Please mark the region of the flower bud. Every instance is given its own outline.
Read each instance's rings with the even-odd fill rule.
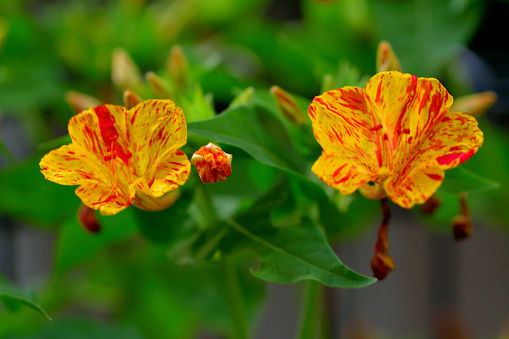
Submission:
[[[254,88],[252,87],[248,87],[234,98],[231,103],[230,102],[229,108],[233,108],[241,105],[250,103],[252,99],[254,92]]]
[[[184,92],[188,88],[190,81],[189,79],[190,77],[189,65],[182,50],[181,46],[174,46],[171,50],[169,59],[168,64],[169,72],[174,85],[179,91]]]
[[[491,91],[486,92],[478,93],[466,96],[464,96],[454,100],[453,104],[449,110],[449,111],[454,112],[465,112],[475,117],[478,117],[486,112],[490,108],[493,106],[497,99],[497,95]]]
[[[421,210],[423,214],[428,215],[432,215],[435,211],[440,205],[441,204],[441,200],[434,195],[433,195],[421,206]]]
[[[191,159],[191,163],[196,166],[201,179],[203,183],[215,183],[219,181],[225,181],[227,177],[231,175],[232,170],[231,169],[232,155],[226,153],[218,146],[212,143],[210,143],[205,146],[201,147],[198,151],[194,153]]]
[[[452,222],[453,226],[453,233],[455,240],[460,240],[468,238],[472,235],[473,227],[472,222],[470,217],[463,215],[459,215],[454,218]]]
[[[82,204],[78,210],[78,214],[77,215],[79,223],[82,225],[85,230],[91,233],[96,233],[100,231],[101,229],[99,222],[94,210],[87,206],[83,204]]]
[[[392,49],[391,45],[387,41],[383,41],[379,43],[377,51],[377,72],[392,71],[397,71],[401,72],[402,70],[400,62],[396,55]]]
[[[97,106],[101,105],[101,102],[97,98],[80,93],[78,92],[70,91],[66,93],[65,98],[66,102],[69,104],[73,111],[77,114],[81,112]]]
[[[138,90],[142,86],[142,82],[141,73],[134,61],[130,57],[125,50],[121,49],[114,50],[112,61],[112,79],[113,83],[118,89],[123,90]]]
[[[300,107],[292,96],[281,88],[277,86],[273,86],[270,90],[276,102],[276,104],[280,112],[289,120],[296,125],[299,126],[307,122],[306,116]]]
[[[169,90],[167,85],[165,84],[163,79],[153,72],[148,72],[146,75],[146,80],[148,81],[153,92],[158,98],[161,98],[166,99],[171,98],[171,94]]]
[[[124,107],[128,110],[129,110],[137,105],[142,102],[142,99],[137,95],[131,91],[129,90],[125,90],[127,91],[124,91],[123,99],[124,103]]]

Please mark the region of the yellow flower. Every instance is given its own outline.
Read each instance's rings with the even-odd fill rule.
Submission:
[[[232,170],[231,169],[232,155],[226,153],[218,146],[212,143],[210,143],[205,146],[201,147],[198,151],[194,153],[191,159],[191,163],[196,166],[203,183],[215,183],[219,181],[225,181],[227,177],[231,175]]]
[[[393,71],[380,73],[372,77],[365,88],[350,87],[329,91],[315,98],[309,108],[309,115],[312,121],[315,136],[324,151],[312,168],[313,172],[328,185],[338,190],[343,194],[351,194],[360,188],[361,193],[370,199],[380,199],[387,196],[395,203],[405,208],[410,208],[415,204],[422,204],[431,197],[441,184],[445,175],[444,170],[456,167],[474,155],[483,142],[483,135],[473,117],[465,113],[448,112],[454,99],[436,79],[418,77]]]
[[[146,100],[128,111],[122,106],[104,105],[82,112],[71,119],[68,126],[72,143],[52,151],[43,157],[39,165],[46,179],[64,185],[80,185],[75,192],[86,206],[98,210],[104,215],[113,215],[131,205],[147,210],[161,210],[172,204],[177,198],[175,192],[167,193],[176,189],[188,179],[190,168],[190,163],[186,155],[178,149],[187,142],[187,128],[184,114],[181,109],[170,100]]]

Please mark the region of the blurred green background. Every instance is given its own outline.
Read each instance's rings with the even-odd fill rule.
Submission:
[[[509,105],[509,2],[473,0],[326,0],[184,0],[54,1],[1,0],[0,9],[0,270],[5,277],[4,289],[13,288],[30,301],[36,292],[40,304],[53,318],[52,323],[31,308],[7,307],[0,315],[0,337],[19,338],[164,338],[213,337],[232,333],[219,266],[214,262],[183,266],[167,258],[166,247],[141,238],[131,210],[101,220],[103,232],[92,236],[82,229],[75,217],[79,202],[72,189],[44,181],[37,164],[44,153],[61,144],[54,139],[66,135],[67,121],[75,114],[65,97],[70,90],[88,95],[103,103],[122,104],[123,86],[112,79],[112,59],[116,50],[124,49],[137,66],[141,79],[150,71],[167,81],[170,50],[179,44],[187,60],[190,80],[199,85],[188,99],[189,110],[222,112],[240,92],[250,86],[263,92],[275,85],[308,100],[321,93],[325,77],[336,87],[360,84],[376,73],[376,49],[381,39],[390,42],[406,73],[438,78],[455,98],[487,90],[497,92],[498,102],[477,120],[485,135],[485,144],[465,167],[499,184],[499,189],[470,193],[469,201],[476,227],[471,244],[458,247],[449,240],[451,219],[458,213],[457,195],[438,192],[443,204],[431,218],[397,209],[392,254],[417,260],[408,262],[401,258],[402,266],[383,286],[369,287],[367,292],[333,292],[337,328],[333,332],[336,337],[420,337],[441,336],[454,324],[465,337],[502,337],[504,320],[509,322],[508,258],[509,202],[509,136],[507,132]],[[248,313],[257,338],[291,338],[295,325],[296,296],[302,288],[268,285],[253,277],[246,267],[254,260],[248,254],[234,262],[240,269]],[[374,236],[373,219],[380,218],[375,207],[355,196],[351,206],[351,227],[340,234],[339,256],[347,265],[366,274]],[[253,173],[265,168],[241,155]],[[152,96],[145,79],[138,93],[146,98]],[[266,191],[263,179],[254,183],[255,190]],[[436,316],[445,304],[446,315]],[[438,319],[451,319],[444,327]],[[476,309],[482,309],[484,316],[476,316]],[[424,245],[413,246],[414,239]]]

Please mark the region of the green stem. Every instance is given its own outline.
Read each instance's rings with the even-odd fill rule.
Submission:
[[[212,198],[207,188],[204,184],[197,184],[196,187],[195,196],[196,202],[204,219],[206,225],[208,226],[212,225],[216,220],[217,222],[218,216],[216,210],[212,202]]]
[[[298,332],[297,337],[299,339],[312,339],[317,338],[319,312],[320,310],[320,298],[322,290],[322,285],[316,281],[310,279],[307,283],[304,298],[303,306],[301,313]]]
[[[245,307],[239,279],[234,265],[229,257],[223,256],[221,260],[227,293],[228,306],[233,324],[233,338],[238,339],[248,339],[248,325]]]

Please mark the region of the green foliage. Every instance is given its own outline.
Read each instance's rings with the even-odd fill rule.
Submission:
[[[44,316],[49,320],[51,320],[51,318],[41,307],[37,302],[35,298],[35,294],[31,291],[24,290],[10,284],[4,279],[0,283],[0,300],[6,309],[10,312],[14,312],[18,310],[22,306],[30,308],[38,312]]]

